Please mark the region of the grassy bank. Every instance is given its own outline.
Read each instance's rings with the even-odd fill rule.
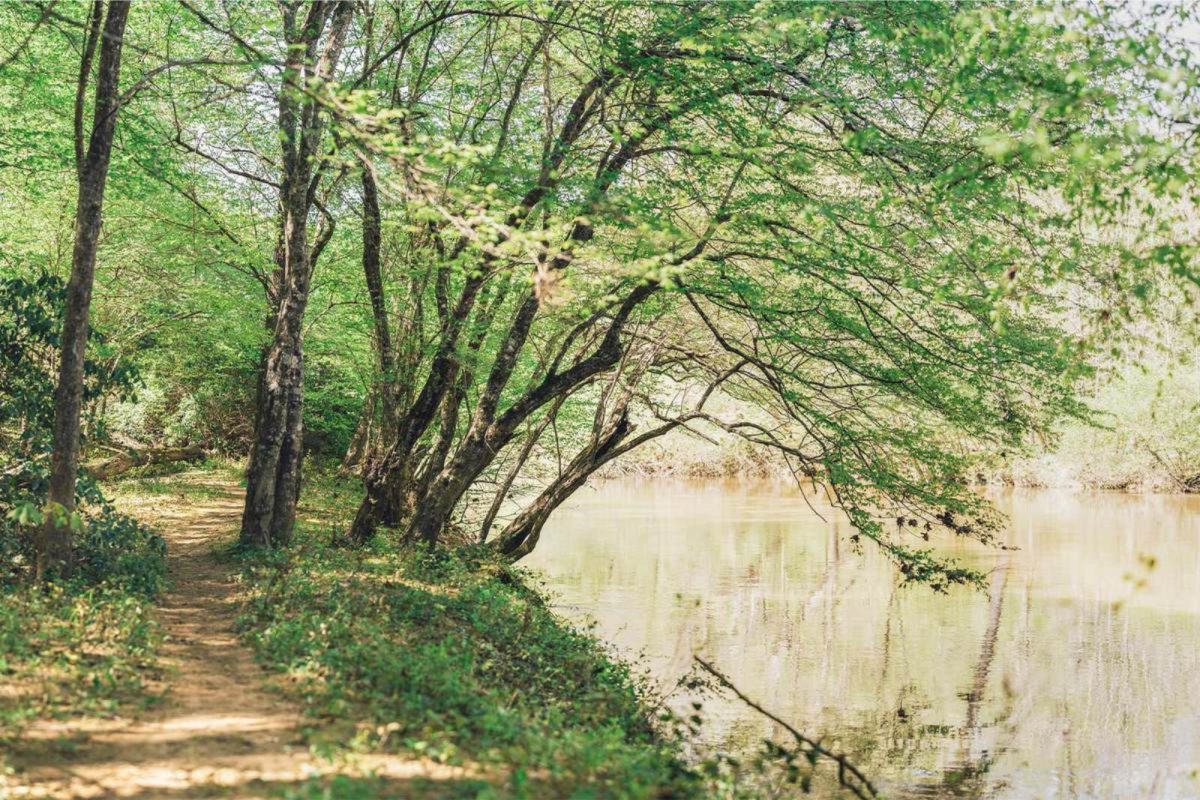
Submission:
[[[13,528],[8,529],[7,550],[1,548],[11,563],[0,585],[0,775],[7,767],[4,756],[13,740],[34,721],[114,716],[154,702],[157,698],[159,630],[153,619],[153,600],[162,587],[165,570],[165,550],[160,539],[143,526],[105,506],[85,518],[86,529],[80,536],[76,579],[48,587],[34,586],[23,572],[27,559]]]
[[[158,639],[147,599],[116,587],[103,586],[79,590],[61,589],[12,589],[0,594],[0,726],[0,744],[19,733],[31,720],[77,716],[105,716],[118,712],[124,704],[148,701],[147,684],[155,675],[155,650]]]
[[[633,669],[611,656],[595,639],[553,615],[523,574],[477,556],[399,552],[383,538],[366,552],[336,548],[330,542],[358,495],[329,479],[309,483],[305,505],[308,511],[289,552],[247,557],[244,570],[251,594],[244,633],[265,663],[292,676],[296,692],[321,731],[317,738],[354,752],[401,752],[468,766],[477,777],[457,787],[463,797],[612,797],[699,796],[701,779],[681,759],[681,742],[655,706]]]
[[[1200,492],[1200,372],[1195,365],[1151,363],[1148,367],[1132,366],[1107,374],[1105,380],[1098,383],[1088,401],[1096,414],[1091,425],[1076,421],[1061,427],[1058,438],[1033,452],[1004,459],[985,470],[982,476],[987,482],[1034,488],[1068,488],[1147,492]]]
[[[320,798],[655,798],[792,796],[811,771],[796,753],[779,749],[740,762],[724,757],[697,758],[693,743],[699,719],[672,716],[641,675],[590,633],[552,613],[534,578],[477,550],[421,552],[398,547],[391,533],[362,550],[334,546],[361,494],[358,483],[313,470],[307,481],[295,541],[284,551],[217,555],[217,562],[242,575],[240,632],[263,666],[287,679],[273,684],[307,713],[299,738],[322,765],[306,783],[280,782],[265,788],[268,795],[301,800]],[[151,598],[161,582],[161,550],[123,550],[112,540],[103,561],[114,579],[45,590],[8,586],[0,619],[1,735],[14,739],[33,719],[126,715],[160,696],[155,651],[160,638]],[[168,507],[182,518],[235,491],[237,471],[231,465],[212,464],[186,475],[132,478],[106,488],[120,508],[160,520]],[[212,542],[231,542],[234,522],[223,517],[231,527],[215,530]],[[412,771],[400,778],[393,770],[399,765]],[[108,540],[86,540],[91,549]]]

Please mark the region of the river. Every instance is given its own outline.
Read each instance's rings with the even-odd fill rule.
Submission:
[[[621,480],[582,490],[550,520],[537,551],[524,563],[542,573],[562,612],[576,620],[595,620],[598,632],[629,658],[638,659],[665,691],[689,670],[694,652],[716,663],[744,692],[797,727],[850,756],[890,797],[1119,798],[1200,798],[1200,497],[1021,491],[998,493],[993,498],[1010,517],[1005,550],[949,541],[940,550],[987,572],[988,593],[960,587],[943,596],[920,586],[898,587],[893,568],[868,542],[857,552],[849,542],[850,527],[831,509],[781,484]],[[735,700],[709,699],[701,736],[710,746],[746,753],[763,737],[781,732]]]

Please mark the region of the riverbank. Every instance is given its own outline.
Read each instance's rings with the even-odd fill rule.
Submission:
[[[327,473],[308,479],[295,539],[288,551],[233,555],[241,490],[233,467],[209,464],[201,471],[122,481],[106,488],[120,508],[161,529],[168,546],[168,587],[157,602],[130,606],[94,590],[48,606],[29,606],[41,593],[28,589],[23,628],[16,613],[6,614],[0,642],[7,670],[27,692],[5,695],[7,776],[0,786],[12,795],[62,798],[194,796],[318,798],[434,797],[535,798],[747,797],[746,780],[762,773],[763,764],[695,760],[688,743],[696,723],[675,718],[634,667],[616,656],[598,638],[554,614],[530,575],[477,553],[431,555],[398,549],[384,536],[365,551],[334,546],[358,498],[357,484]],[[51,683],[77,692],[50,705],[37,700]],[[75,625],[53,627],[59,616]]]
[[[1063,489],[1083,491],[1118,491],[1139,494],[1200,493],[1200,446],[1189,442],[1182,434],[1169,442],[1152,441],[1125,431],[1079,424],[1067,428],[1052,447],[1036,448],[1031,452],[981,460],[963,480],[976,485],[1039,489]],[[678,432],[639,449],[617,461],[600,473],[603,479],[644,478],[678,478],[704,480],[743,479],[795,481],[792,471],[780,455],[727,436],[709,442]]]
[[[241,562],[248,596],[241,629],[265,666],[288,676],[288,695],[299,700],[314,727],[313,744],[367,759],[382,753],[407,753],[466,770],[453,796],[556,797],[702,797],[700,775],[684,763],[681,737],[632,667],[613,656],[597,639],[553,614],[527,574],[479,557],[401,552],[383,536],[366,552],[336,547],[333,542],[351,515],[359,494],[337,478],[310,478],[295,539],[287,552],[248,557]]]

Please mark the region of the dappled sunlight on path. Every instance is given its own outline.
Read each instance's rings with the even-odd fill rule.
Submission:
[[[236,569],[221,552],[236,534],[242,496],[235,485],[197,479],[189,484],[198,497],[174,493],[122,504],[125,509],[156,525],[168,542],[170,588],[156,614],[163,630],[162,662],[167,674],[163,701],[132,719],[45,721],[32,725],[9,758],[17,770],[5,786],[0,777],[0,798],[106,798],[277,797],[287,787],[333,772],[372,782],[384,796],[436,796],[435,787],[467,778],[467,771],[426,761],[383,756],[364,757],[352,764],[335,764],[313,755],[305,745],[300,710],[275,689],[236,634],[237,594]]]

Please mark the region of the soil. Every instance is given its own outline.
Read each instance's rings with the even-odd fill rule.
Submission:
[[[155,524],[168,542],[169,586],[156,613],[165,638],[161,651],[164,680],[162,701],[125,719],[44,721],[31,725],[7,760],[17,769],[6,784],[0,776],[0,797],[76,798],[309,797],[448,797],[481,785],[464,770],[417,759],[367,755],[335,761],[316,756],[306,744],[306,722],[300,709],[258,664],[235,630],[240,591],[236,567],[224,553],[234,538],[242,506],[241,492],[234,484],[195,479],[188,495],[161,495],[127,509]]]

